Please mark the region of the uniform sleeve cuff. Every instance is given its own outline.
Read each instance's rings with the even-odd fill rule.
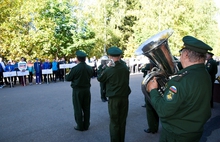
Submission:
[[[150,92],[151,97],[153,95],[154,95],[158,94],[158,90],[155,88],[156,89],[152,89]]]

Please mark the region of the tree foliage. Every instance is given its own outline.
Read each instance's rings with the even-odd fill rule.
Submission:
[[[54,33],[53,31],[54,38],[53,36],[54,41],[51,41],[53,46],[50,49],[50,54],[54,54],[58,57],[64,57],[62,56],[69,58],[74,56],[75,51],[80,49],[85,51],[89,53],[92,49],[94,46],[95,40],[94,42],[95,33],[91,30],[83,17],[79,17],[78,14],[80,14],[80,5],[76,3],[75,5],[67,1],[59,2],[61,1],[55,2],[57,1],[49,1],[46,6],[41,13],[42,13],[43,18],[49,20],[51,19],[54,24]]]
[[[182,37],[186,35],[192,35],[202,40],[213,47],[213,54],[220,56],[219,41],[220,36],[216,16],[220,12],[215,5],[213,0],[168,0],[164,1],[160,0],[130,0],[93,0],[89,1],[81,0],[38,0],[34,1],[30,0],[5,0],[0,2],[0,31],[1,35],[0,40],[0,55],[8,59],[18,60],[21,56],[28,59],[41,58],[59,58],[64,57],[68,59],[74,57],[76,50],[84,50],[90,57],[95,56],[99,57],[106,53],[106,49],[112,46],[119,46],[124,52],[124,57],[132,57],[139,45],[150,37],[163,30],[170,28],[174,30],[173,35],[168,39],[171,51],[174,55],[178,55],[178,51],[182,45]]]
[[[170,28],[174,30],[173,35],[169,38],[169,42],[171,50],[174,55],[178,55],[178,52],[183,43],[182,42],[182,37],[188,35],[194,36],[202,40],[211,46],[215,49],[217,44],[215,41],[219,38],[219,30],[217,26],[216,20],[214,18],[218,11],[216,7],[214,6],[214,2],[209,0],[171,0],[163,1],[159,0],[155,0],[149,3],[146,3],[143,1],[141,9],[142,11],[139,17],[138,23],[136,24],[134,36],[137,42],[142,42],[151,36],[157,33],[162,30]]]

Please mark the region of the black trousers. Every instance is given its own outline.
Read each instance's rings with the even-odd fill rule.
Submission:
[[[26,76],[19,76],[19,81],[21,85],[25,86],[26,84]]]
[[[29,72],[28,79],[29,83],[32,83],[33,77],[33,73],[31,72]]]
[[[57,71],[53,71],[52,78],[52,79],[55,83],[57,79]]]
[[[4,85],[3,80],[3,72],[0,72],[0,86]]]

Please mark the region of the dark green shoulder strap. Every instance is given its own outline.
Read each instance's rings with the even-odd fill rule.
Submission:
[[[182,72],[181,74],[179,74],[176,76],[174,78],[175,81],[180,81],[182,78],[188,74],[189,74],[188,71],[186,71]]]

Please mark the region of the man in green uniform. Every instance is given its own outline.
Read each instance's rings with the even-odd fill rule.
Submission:
[[[130,72],[130,69],[126,62],[123,60],[121,59],[124,57],[123,54],[123,52],[120,56],[120,60],[119,61],[123,63],[125,66],[126,64],[126,66]]]
[[[212,97],[210,103],[212,109],[213,107],[213,99],[214,83],[216,79],[216,75],[218,71],[217,64],[215,60],[214,61],[213,56],[214,54],[210,52],[207,52],[206,57],[207,62],[206,63],[206,68],[209,74],[210,74],[212,85]]]
[[[74,129],[79,131],[88,130],[90,123],[90,113],[91,95],[90,91],[91,83],[90,85],[91,78],[93,75],[93,69],[85,63],[85,61],[87,54],[82,51],[78,51],[76,52],[77,60],[77,65],[72,68],[69,74],[67,74],[65,78],[66,78],[67,81],[71,81],[71,87],[73,88],[72,93],[72,100],[74,111],[75,120],[77,124],[77,125]]]
[[[199,142],[203,132],[203,127],[207,120],[210,118],[211,114],[210,100],[211,98],[211,82],[210,77],[204,65],[206,57],[207,50],[212,50],[212,48],[203,42],[191,36],[185,36],[183,39],[184,44],[181,55],[180,59],[183,69],[178,72],[176,76],[175,76],[167,82],[164,94],[161,96],[158,90],[158,84],[155,77],[147,84],[147,89],[150,93],[151,98],[151,102],[156,111],[160,118],[162,126],[162,132],[160,136],[160,142]]]
[[[145,78],[145,77],[150,71],[150,63],[146,63],[148,64],[143,64],[145,65],[141,68],[141,72],[143,73],[143,78]],[[146,100],[147,102],[146,96],[144,96],[145,100],[144,98],[145,104],[141,106],[145,108],[146,108]]]
[[[106,56],[102,56],[101,59],[101,63],[98,67],[97,74],[97,76],[101,76],[102,72],[107,68],[108,57]],[[100,88],[101,100],[104,102],[108,101],[106,95],[106,83],[104,82],[100,82]]]
[[[109,57],[109,58],[113,60],[114,62],[114,66],[111,66],[109,63],[108,66],[101,75],[97,77],[98,81],[102,82],[106,82],[106,96],[109,98],[108,103],[108,109],[110,117],[110,134],[111,142],[124,142],[125,137],[126,121],[127,116],[128,112],[128,107],[129,101],[128,97],[131,91],[129,85],[129,71],[126,65],[120,61],[120,56],[123,52],[117,47],[112,47],[107,50]]]
[[[153,107],[152,106],[150,102],[148,101],[146,95],[145,98],[145,103],[146,109],[147,119],[148,127],[149,127],[148,129],[144,129],[144,132],[149,133],[153,133],[151,134],[157,133],[159,125],[159,117],[157,113]],[[146,66],[141,70],[144,74],[143,76],[144,78],[153,67],[156,67],[154,63],[150,60],[150,63],[146,64]]]

